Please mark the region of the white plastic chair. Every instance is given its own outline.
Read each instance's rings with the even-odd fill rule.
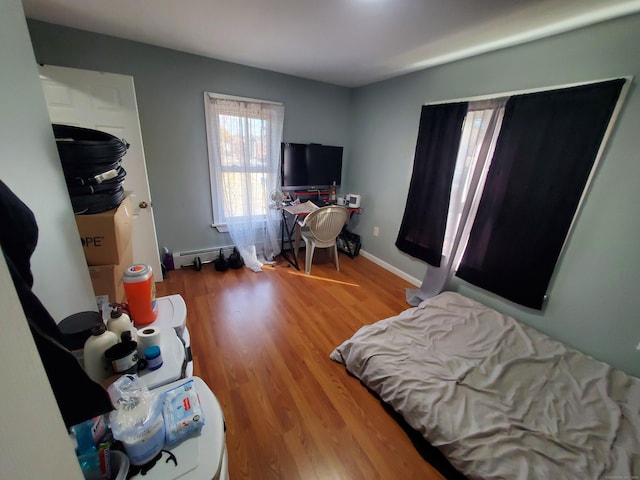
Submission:
[[[318,209],[308,214],[301,223],[297,226],[295,252],[296,258],[298,253],[298,241],[300,234],[305,242],[305,270],[306,274],[310,274],[312,261],[315,248],[329,248],[333,247],[333,255],[335,259],[336,268],[339,272],[339,265],[337,245],[336,239],[349,217],[349,212],[345,207],[339,206],[326,206]],[[300,230],[305,227],[309,230]]]

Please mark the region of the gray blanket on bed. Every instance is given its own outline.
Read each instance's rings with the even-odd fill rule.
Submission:
[[[446,292],[398,315],[364,327],[332,352],[331,359],[339,362],[403,416],[407,423],[443,452],[455,467],[470,478],[495,479],[587,479],[640,478],[640,380],[570,348],[513,319],[456,293]]]

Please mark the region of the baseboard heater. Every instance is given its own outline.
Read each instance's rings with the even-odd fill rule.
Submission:
[[[217,259],[221,251],[227,259],[230,256],[234,249],[234,245],[226,245],[228,246],[213,247],[215,248],[181,252],[173,252],[174,267],[177,269],[184,267],[194,266],[200,263],[200,264],[211,263]]]

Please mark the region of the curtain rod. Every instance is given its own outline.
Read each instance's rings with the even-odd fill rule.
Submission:
[[[215,98],[220,99],[240,101],[251,102],[255,102],[276,105],[284,105],[284,102],[277,102],[251,98],[221,94],[209,92],[204,92],[206,97],[207,96],[210,98]]]
[[[499,98],[540,92],[552,90],[568,88],[598,83],[619,79],[625,79],[628,85],[633,79],[633,75],[621,76],[597,80],[593,80],[573,83],[560,85],[541,87],[505,92],[495,93],[449,100],[426,102],[422,105],[438,105],[455,103],[481,101]]]

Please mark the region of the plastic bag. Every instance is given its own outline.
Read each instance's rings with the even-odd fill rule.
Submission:
[[[109,416],[109,422],[114,438],[122,442],[130,461],[134,465],[142,465],[153,459],[163,447],[165,438],[165,431],[162,413],[162,403],[160,397],[150,391],[137,375],[124,375],[109,386],[108,391],[113,404],[116,408]]]

